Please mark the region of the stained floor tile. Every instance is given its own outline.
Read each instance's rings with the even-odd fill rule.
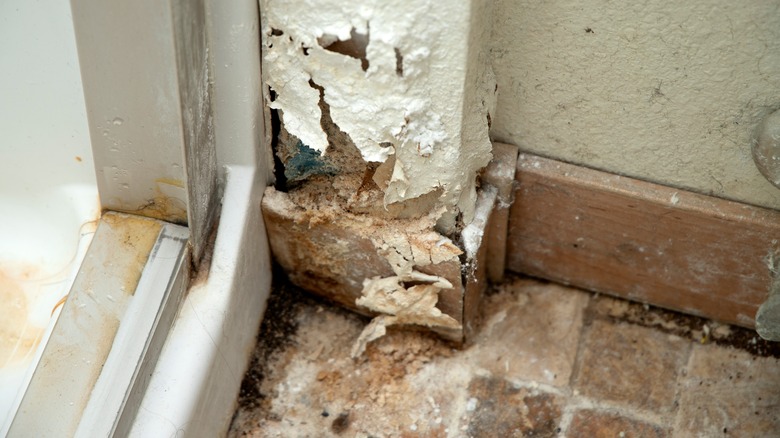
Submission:
[[[594,295],[556,285],[512,277],[506,284],[497,287],[483,301],[483,319],[474,341],[459,349],[425,332],[394,329],[368,346],[365,355],[354,361],[350,356],[351,346],[368,320],[304,295],[274,289],[256,351],[256,362],[245,377],[239,406],[228,436],[277,437],[542,437],[780,437],[780,361],[755,354],[780,356],[780,350],[755,339],[752,331]]]
[[[518,387],[503,379],[477,377],[468,385],[469,397],[466,410],[474,411],[469,415],[467,431],[469,436],[478,437],[494,436],[499,437],[553,437],[558,435],[561,415],[561,401],[559,396],[541,391]]]
[[[619,414],[607,412],[601,412],[593,410],[579,410],[575,415],[566,435],[567,437],[576,438],[586,437],[591,438],[613,438],[617,437],[626,438],[665,438],[670,436],[667,430],[660,426],[637,420],[628,418]]]
[[[583,341],[579,373],[576,377],[575,389],[589,397],[621,404],[662,414],[671,413],[675,407],[676,385],[678,372],[686,362],[689,350],[689,343],[681,338],[648,328],[626,324],[615,324],[597,319],[587,332]]]
[[[486,316],[483,328],[474,339],[474,348],[480,352],[473,355],[477,364],[495,374],[517,379],[536,381],[560,387],[568,385],[572,371],[583,321],[583,312],[588,302],[589,294],[570,288],[524,280],[501,286],[498,294],[488,297],[483,304],[483,312]]]
[[[724,436],[733,437],[780,437],[780,359],[756,357],[743,351],[714,345],[697,345],[693,350],[686,376],[681,379],[682,394],[675,429],[681,436],[704,437]]]

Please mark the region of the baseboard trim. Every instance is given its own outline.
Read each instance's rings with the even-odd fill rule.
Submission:
[[[515,200],[510,212],[507,246],[507,266],[509,270],[742,326],[754,328],[756,308],[767,298],[770,282],[767,258],[780,252],[780,212],[756,207],[615,175],[527,154],[521,154],[517,166]]]

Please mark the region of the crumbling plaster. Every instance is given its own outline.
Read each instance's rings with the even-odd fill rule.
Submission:
[[[385,181],[377,180],[386,205],[401,203],[433,193],[433,203],[420,202],[420,214],[440,210],[439,229],[452,230],[460,213],[465,224],[472,220],[476,198],[476,175],[492,158],[488,130],[495,103],[495,82],[487,52],[492,2],[485,0],[459,1],[410,0],[357,2],[300,0],[296,1],[261,0],[264,49],[263,79],[272,92],[268,96],[270,108],[280,110],[285,129],[311,149],[327,157],[329,140],[321,124],[320,98],[328,106],[333,123],[351,139],[366,163],[385,163],[376,173],[390,175]],[[330,45],[338,42],[352,46],[352,53]]]
[[[668,3],[656,0],[644,2],[618,2],[558,0],[551,2],[496,0],[491,51],[499,87],[498,105],[491,133],[495,140],[516,144],[524,150],[570,162],[672,186],[775,209],[780,208],[780,191],[769,184],[758,172],[750,156],[751,135],[764,116],[780,106],[780,3],[770,0],[745,3],[722,0]]]

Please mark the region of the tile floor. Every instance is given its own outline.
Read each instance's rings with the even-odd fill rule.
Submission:
[[[780,437],[780,347],[758,339],[751,331],[529,279],[511,278],[504,284],[493,289],[483,302],[481,329],[471,344],[459,350],[423,332],[396,330],[370,345],[363,357],[353,361],[349,349],[368,320],[313,299],[288,286],[276,287],[252,367],[245,377],[242,394],[229,436],[280,437],[703,437]]]

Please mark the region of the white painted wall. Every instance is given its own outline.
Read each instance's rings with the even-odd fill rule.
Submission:
[[[519,145],[524,150],[575,163],[677,187],[767,207],[780,208],[780,191],[769,184],[757,171],[750,156],[750,134],[763,116],[780,106],[780,2],[773,0],[742,2],[722,0],[624,2],[557,0],[549,2],[522,0],[496,0],[491,53],[499,86],[498,106],[492,130],[494,139]]]
[[[4,171],[0,173],[0,187],[13,187],[18,191],[31,193],[50,189],[52,180],[61,184],[76,183],[95,185],[88,127],[69,2],[55,1],[32,2],[13,0],[0,2],[0,100],[0,155]]]
[[[61,1],[0,0],[0,213],[0,338],[0,436],[4,436],[39,357],[59,313],[53,311],[56,304],[68,291],[94,231],[87,223],[99,217],[99,206],[87,122],[69,3]]]

